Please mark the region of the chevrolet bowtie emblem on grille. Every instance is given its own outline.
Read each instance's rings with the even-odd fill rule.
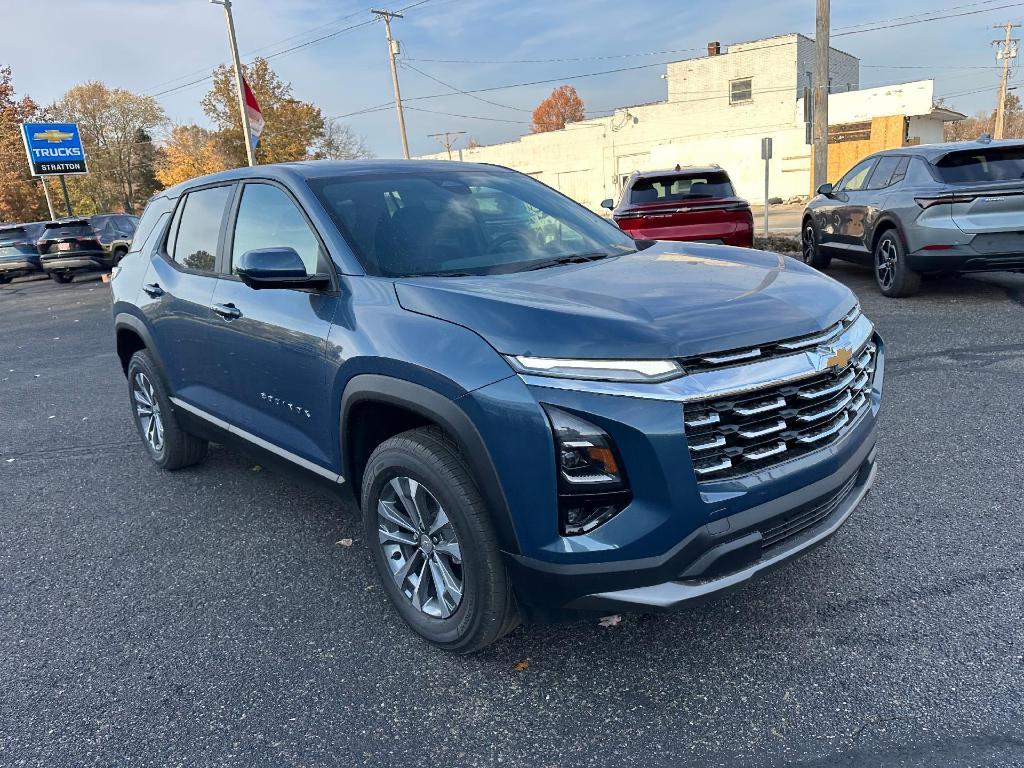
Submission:
[[[74,134],[70,132],[63,132],[56,129],[49,129],[45,131],[33,134],[33,141],[45,141],[51,143],[59,143],[73,138]]]
[[[818,353],[826,358],[825,363],[825,367],[839,369],[845,368],[853,356],[853,350],[847,347],[822,346],[818,348]]]

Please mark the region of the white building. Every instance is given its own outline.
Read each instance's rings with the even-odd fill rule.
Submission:
[[[785,198],[808,193],[811,182],[811,149],[808,145],[803,102],[804,90],[813,86],[815,41],[797,33],[733,45],[725,52],[716,42],[708,45],[708,56],[667,64],[667,100],[617,109],[611,116],[584,120],[559,131],[526,135],[512,142],[462,150],[463,160],[501,164],[528,173],[597,211],[603,198],[617,198],[623,181],[633,172],[683,165],[720,164],[730,175],[739,194],[755,204],[764,201],[764,166],[760,151],[762,137],[773,138],[773,158],[770,168],[770,196]],[[870,122],[873,117],[904,116],[902,143],[929,143],[942,140],[943,123],[963,116],[934,107],[933,81],[927,80],[860,90],[859,59],[836,49],[830,50],[831,95],[829,99],[830,125]],[[448,157],[441,153],[427,157]]]

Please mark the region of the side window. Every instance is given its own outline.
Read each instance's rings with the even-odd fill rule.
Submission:
[[[838,185],[839,191],[858,191],[862,189],[875,162],[874,157],[856,166],[847,173]]]
[[[236,271],[236,265],[243,254],[250,250],[277,247],[289,247],[296,251],[304,263],[308,275],[325,271],[322,262],[322,249],[319,241],[297,206],[287,194],[277,187],[268,184],[250,183],[244,186],[236,221],[232,249],[232,273]]]
[[[148,204],[133,236],[129,253],[141,251],[152,233],[156,230],[164,215],[170,211],[171,203],[167,197],[160,197],[154,199]]]
[[[232,186],[220,186],[188,193],[179,205],[180,213],[176,212],[177,225],[173,235],[173,243],[169,241],[168,252],[174,261],[186,269],[203,272],[215,272],[219,235],[226,206],[231,194]]]
[[[879,159],[864,188],[868,190],[874,190],[886,188],[892,183],[892,179],[897,169],[904,158],[897,156],[884,156]]]

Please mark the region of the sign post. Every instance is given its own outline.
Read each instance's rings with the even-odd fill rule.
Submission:
[[[769,197],[769,167],[772,156],[773,148],[773,141],[771,137],[763,137],[761,141],[761,156],[765,163],[764,168],[764,234],[767,238],[768,233],[769,223],[768,203]]]
[[[60,181],[68,216],[73,216],[65,175],[70,174],[88,174],[85,154],[78,126],[70,123],[23,123],[22,128],[23,138],[32,175],[43,177],[56,174]],[[46,190],[51,216],[53,215],[48,190]]]

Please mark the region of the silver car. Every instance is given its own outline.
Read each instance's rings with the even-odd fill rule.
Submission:
[[[970,272],[1000,270],[1024,271],[1024,141],[994,141],[984,136],[975,141],[905,147],[878,152],[857,164],[834,185],[824,183],[806,206],[802,221],[803,261],[819,269],[825,269],[833,257],[872,266],[880,292],[889,297],[911,296],[919,289],[922,273]]]

